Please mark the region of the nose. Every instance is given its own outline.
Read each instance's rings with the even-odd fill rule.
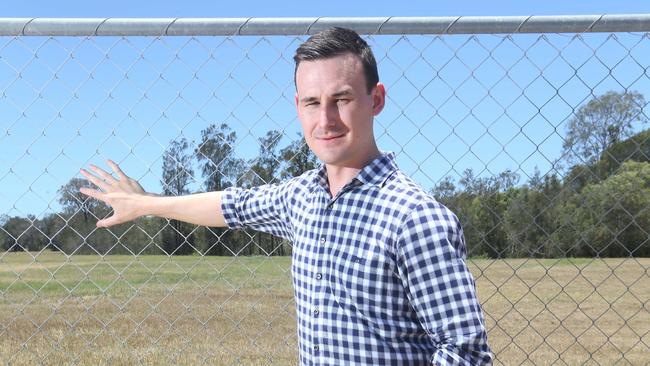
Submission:
[[[320,108],[319,115],[319,124],[321,128],[326,128],[335,125],[338,117],[338,112],[335,105],[329,105],[331,104],[322,103]]]

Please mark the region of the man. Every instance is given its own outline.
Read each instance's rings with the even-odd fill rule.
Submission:
[[[285,183],[246,189],[237,188],[179,197],[160,197],[145,193],[138,183],[125,175],[114,162],[108,162],[119,178],[91,165],[95,175],[83,169],[81,173],[101,190],[82,188],[83,193],[110,204],[114,210],[114,216],[99,221],[97,226],[109,226],[145,215],[155,215],[207,226],[247,227],[271,233],[293,242],[292,269],[301,365],[467,365],[490,364],[492,357],[487,343],[483,317],[475,293],[474,281],[464,261],[466,250],[460,225],[453,213],[437,202],[396,167],[393,154],[380,152],[374,140],[373,118],[382,111],[385,101],[385,87],[379,81],[375,59],[368,45],[355,32],[340,28],[333,28],[314,35],[297,49],[295,57],[296,107],[307,144],[323,163],[321,168],[307,172]]]

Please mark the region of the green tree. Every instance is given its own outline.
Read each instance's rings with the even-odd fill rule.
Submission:
[[[570,221],[573,235],[568,235],[570,240],[567,244],[572,250],[572,254],[582,256],[622,257],[633,256],[650,256],[650,246],[648,242],[650,223],[650,163],[629,161],[622,164],[618,172],[599,183],[591,184],[584,188],[582,192],[564,205],[564,219]]]
[[[81,193],[80,188],[84,187],[95,188],[90,182],[85,179],[79,178],[72,178],[58,190],[59,197],[58,201],[62,206],[65,212],[74,215],[82,215],[84,223],[88,224],[91,219],[94,223],[97,218],[94,213],[98,211],[108,211],[107,206],[100,201],[91,198]]]
[[[42,222],[33,215],[30,214],[25,217],[13,216],[15,217],[6,217],[0,228],[0,237],[2,240],[0,243],[5,250],[10,251],[40,251],[48,245],[49,241],[47,234],[43,232]]]
[[[645,100],[642,94],[633,91],[620,93],[611,91],[592,99],[585,105],[581,106],[567,125],[567,132],[563,146],[563,157],[569,164],[582,163],[594,164],[609,147],[634,133],[635,125],[647,123],[648,117],[644,114]]]
[[[284,163],[282,168],[281,175],[282,178],[290,178],[298,176],[309,170],[314,169],[319,166],[319,161],[313,152],[309,148],[305,141],[300,134],[297,135],[300,137],[294,140],[280,151],[280,157]]]
[[[1,242],[3,250],[8,251],[20,251],[27,250],[22,243],[21,236],[26,232],[30,225],[28,221],[24,218],[15,216],[13,217],[5,217],[0,228],[0,233],[2,233],[2,242]]]
[[[280,158],[282,162],[280,169],[280,178],[285,179],[296,177],[310,170],[317,168],[320,164],[318,159],[308,146],[300,133],[298,133],[296,139],[280,150]],[[283,242],[278,248],[281,255],[290,254],[291,252],[291,245],[287,242]]]
[[[604,152],[599,161],[596,168],[602,180],[615,173],[624,162],[627,161],[650,162],[650,129],[645,130],[627,139],[612,145]]]
[[[101,201],[95,200],[80,193],[80,187],[93,187],[92,183],[80,178],[72,178],[58,190],[59,198],[58,200],[62,207],[59,217],[64,223],[62,230],[57,231],[57,238],[60,242],[60,249],[69,254],[77,253],[84,254],[106,253],[115,245],[115,238],[109,230],[98,230],[95,225],[98,218],[106,217],[111,214],[111,209]]]
[[[202,176],[204,180],[203,184],[205,191],[221,191],[235,184],[244,164],[237,158],[234,152],[234,145],[237,139],[236,133],[229,128],[227,124],[216,125],[212,124],[201,131],[201,140],[195,151],[195,155],[201,167]],[[203,243],[199,246],[202,253],[208,255],[230,255],[231,250],[235,250],[246,242],[241,233],[236,233],[224,228],[204,228],[202,237]]]
[[[248,187],[252,187],[264,184],[268,184],[276,182],[279,168],[281,164],[282,160],[278,151],[278,145],[282,137],[282,132],[275,130],[271,130],[266,133],[266,135],[258,139],[260,148],[258,157],[248,162],[249,169],[242,178],[242,184]]]
[[[221,191],[228,187],[233,186],[241,170],[242,162],[236,156],[234,152],[234,145],[237,138],[236,133],[225,124],[218,125],[212,124],[201,131],[201,140],[195,151],[196,158],[201,165],[201,171],[206,191]]]
[[[59,251],[62,249],[61,240],[61,234],[66,226],[66,222],[62,218],[59,213],[50,213],[42,218],[38,223],[38,226],[41,232],[45,235],[46,239],[44,243],[44,247],[47,247],[51,250]]]
[[[507,254],[508,257],[554,257],[563,255],[562,250],[553,236],[557,229],[556,211],[559,204],[563,185],[556,175],[546,175],[542,177],[537,169],[527,184],[515,191],[506,209],[505,218],[506,230],[509,242]]]
[[[449,176],[446,176],[437,183],[432,190],[432,193],[437,200],[453,210],[453,206],[454,204],[453,200],[458,193],[453,178]]]
[[[190,193],[188,187],[193,177],[192,162],[192,155],[187,152],[189,144],[185,137],[172,141],[164,153],[162,171],[162,177],[161,184],[163,188],[163,194],[170,196],[178,196]],[[163,232],[163,248],[168,255],[174,254],[176,255],[191,254],[193,251],[193,226],[176,220],[170,220],[168,225]]]
[[[167,220],[157,217],[141,217],[134,222],[133,225],[125,226],[125,230],[119,236],[124,252],[131,255],[139,255],[143,254],[152,255],[156,255],[167,254],[163,249],[166,242],[163,238],[166,235],[165,230],[167,228]]]
[[[243,185],[250,187],[266,184],[271,184],[277,181],[278,171],[282,160],[278,151],[278,146],[283,134],[276,130],[271,130],[266,133],[266,135],[258,139],[260,148],[258,157],[249,162],[250,168],[244,176],[242,180]],[[248,254],[280,255],[284,255],[284,247],[281,239],[269,234],[259,232],[249,231],[255,245],[248,244]]]
[[[452,179],[448,177],[444,179],[435,186],[432,192],[436,198],[455,213],[462,224],[468,248],[468,254],[472,256],[485,256],[496,258],[507,255],[508,238],[505,229],[505,213],[514,187],[518,180],[518,175],[511,171],[507,170],[495,176],[489,177],[477,177],[472,169],[467,169],[462,174],[459,180],[459,188],[454,184]]]
[[[8,248],[10,248],[12,244],[10,243],[11,237],[5,226],[7,222],[8,222],[10,218],[8,215],[4,214],[0,214],[0,245],[4,250],[8,250]]]

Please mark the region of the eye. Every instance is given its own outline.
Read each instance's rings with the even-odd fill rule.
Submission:
[[[346,104],[351,100],[347,99],[341,98],[343,99],[339,99],[337,100],[337,104]]]

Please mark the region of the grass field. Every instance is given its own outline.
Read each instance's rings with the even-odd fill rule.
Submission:
[[[56,253],[0,253],[0,363],[15,365],[130,365],[135,364],[158,365],[264,365],[269,364],[290,365],[298,362],[289,257],[220,257],[106,256],[66,256]],[[486,317],[490,343],[497,358],[497,364],[571,364],[646,364],[650,348],[650,259],[481,260],[469,260]]]

